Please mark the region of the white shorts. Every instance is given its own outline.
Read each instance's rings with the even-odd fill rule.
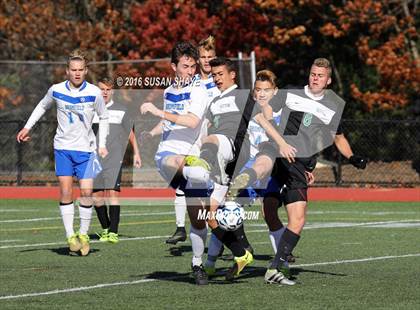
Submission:
[[[234,159],[233,146],[233,144],[226,136],[218,134],[214,134],[217,138],[219,143],[218,152],[222,157],[225,162],[225,163],[229,162]]]

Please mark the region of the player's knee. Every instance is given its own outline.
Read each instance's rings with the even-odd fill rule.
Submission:
[[[92,197],[92,189],[88,188],[83,188],[83,190],[82,188],[80,192],[81,196],[81,197],[86,198]]]

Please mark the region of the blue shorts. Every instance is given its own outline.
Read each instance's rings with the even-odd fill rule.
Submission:
[[[168,175],[162,168],[162,163],[164,158],[168,156],[174,155],[178,155],[176,153],[168,151],[164,151],[162,152],[156,153],[154,160],[158,169],[158,171],[161,175],[168,183],[169,184],[171,183],[174,176],[172,175]]]
[[[86,179],[95,178],[97,174],[101,172],[102,168],[97,157],[95,152],[86,152],[70,150],[60,150],[54,149],[55,162],[55,166],[56,176],[75,176],[79,179]]]
[[[269,177],[263,180],[258,180],[252,187],[248,187],[247,190],[241,192],[240,197],[245,197],[249,198],[251,204],[255,202],[256,198],[263,197],[273,194],[280,194],[282,190],[283,186],[280,185],[275,178]],[[251,158],[245,165],[241,170],[240,173],[247,169],[251,168],[255,161],[255,158]]]

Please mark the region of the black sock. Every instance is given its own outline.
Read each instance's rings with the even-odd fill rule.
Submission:
[[[234,233],[230,231],[225,231],[219,227],[216,228],[211,231],[213,232],[218,239],[232,251],[232,253],[235,257],[239,257],[245,255],[245,250],[241,243],[238,241]]]
[[[245,234],[244,227],[244,225],[241,225],[237,230],[233,231],[237,239],[241,244],[244,248],[249,248],[250,246],[250,244]]]
[[[102,227],[102,229],[108,229],[110,224],[110,220],[108,216],[107,207],[106,205],[104,205],[97,207],[96,205],[95,208],[97,215],[99,221]]]
[[[109,231],[113,233],[118,233],[118,227],[120,219],[120,205],[110,205],[109,208],[110,222]]]
[[[211,169],[214,167],[217,160],[218,145],[211,143],[204,143],[201,148],[200,157],[201,158],[203,159],[210,165]]]
[[[277,247],[277,252],[275,256],[273,261],[270,266],[270,269],[276,269],[287,260],[287,256],[290,255],[295,247],[299,240],[300,236],[291,231],[287,228],[286,228],[281,238]]]

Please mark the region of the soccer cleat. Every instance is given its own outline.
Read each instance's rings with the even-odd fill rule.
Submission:
[[[78,236],[77,234],[74,234],[68,238],[67,239],[67,244],[68,242],[70,252],[77,252],[81,249],[81,245],[79,241]]]
[[[208,283],[208,278],[206,273],[202,265],[198,266],[199,265],[194,265],[193,267],[192,265],[193,276],[197,285],[207,285]]]
[[[101,233],[95,233],[98,235],[99,239],[99,241],[103,242],[107,242],[108,240],[108,229],[104,229]]]
[[[296,257],[292,254],[294,253],[290,253],[287,257],[287,262],[290,263],[295,263],[296,261]]]
[[[201,167],[208,171],[210,171],[210,165],[205,160],[193,155],[189,155],[185,157],[185,164],[186,166],[197,167]]]
[[[264,277],[265,283],[270,284],[276,284],[287,285],[291,286],[296,284],[296,282],[288,279],[285,276],[282,272],[275,269],[267,269],[267,270]]]
[[[78,235],[80,242],[81,245],[80,252],[82,256],[86,256],[89,254],[90,248],[89,241],[90,239],[88,235],[86,234],[80,234]]]
[[[245,255],[240,257],[234,257],[234,261],[235,261],[234,265],[230,268],[228,270],[225,276],[226,280],[229,281],[233,281],[234,277],[239,275],[240,273],[245,267],[253,262],[253,256],[249,251],[245,250]]]
[[[216,269],[214,265],[213,266],[207,265],[205,265],[204,268],[204,270],[209,277],[211,277],[215,275],[216,273]]]
[[[119,235],[116,233],[110,232],[107,237],[107,241],[114,244],[119,242]]]
[[[227,198],[230,200],[234,200],[238,195],[240,191],[246,188],[250,179],[250,176],[246,173],[242,173],[237,176],[232,182],[229,188],[228,195],[227,193]]]
[[[186,232],[184,227],[177,227],[177,228],[174,234],[165,241],[168,244],[177,244],[178,242],[182,242],[186,241],[187,237]]]

